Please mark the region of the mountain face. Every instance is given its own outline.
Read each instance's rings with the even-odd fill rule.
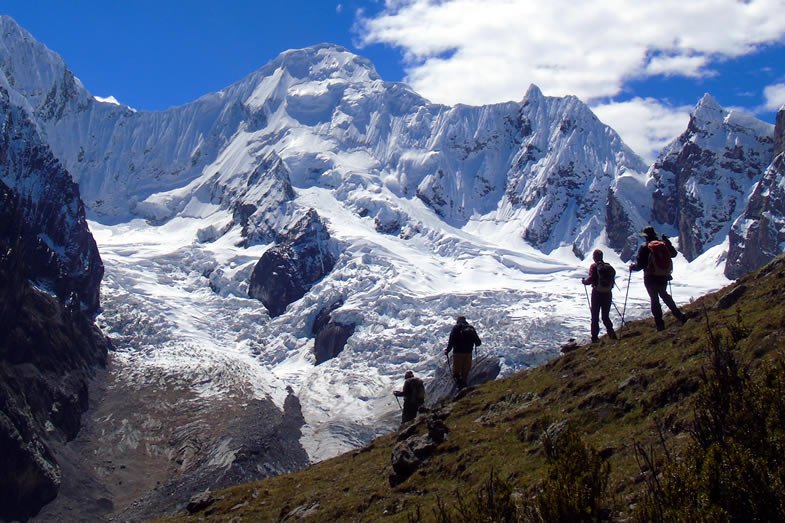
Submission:
[[[736,220],[730,229],[728,259],[725,269],[725,275],[729,278],[738,278],[747,273],[760,267],[781,253],[785,244],[785,107],[777,113],[773,146],[775,157],[753,189],[743,213]]]
[[[655,222],[665,225],[678,232],[680,250],[688,261],[694,260],[708,248],[724,241],[734,220],[742,213],[751,187],[758,181],[772,158],[772,131],[771,126],[744,114],[723,109],[711,96],[705,95],[691,115],[687,130],[669,145],[648,173],[653,185],[652,216]]]
[[[479,107],[433,105],[402,84],[383,82],[369,62],[339,47],[327,45],[287,52],[238,83],[187,105],[159,113],[141,113],[122,106],[95,101],[58,57],[5,18],[6,41],[0,59],[16,90],[28,101],[57,156],[77,181],[91,215],[105,223],[116,223],[137,216],[162,221],[177,215],[198,215],[207,205],[232,209],[248,243],[268,241],[283,229],[292,188],[325,187],[339,190],[344,203],[379,220],[379,229],[394,233],[413,225],[397,206],[381,201],[360,201],[357,189],[379,184],[399,198],[419,198],[447,223],[460,227],[478,215],[504,223],[517,222],[520,236],[547,253],[566,243],[581,257],[605,228],[609,189],[623,173],[646,171],[640,159],[576,97],[549,98],[533,86],[521,102]],[[34,83],[16,58],[22,46],[30,61],[46,71]]]
[[[81,427],[81,416],[88,404],[88,380],[106,360],[108,342],[92,322],[92,314],[99,308],[99,287],[104,269],[88,227],[77,187],[43,142],[25,110],[15,105],[7,84],[0,83],[0,448],[4,463],[0,486],[0,520],[27,519],[57,495],[63,473],[56,457],[59,446],[75,437]]]

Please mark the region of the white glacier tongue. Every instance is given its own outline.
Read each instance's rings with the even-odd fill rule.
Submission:
[[[372,437],[397,426],[399,413],[391,391],[401,386],[403,372],[409,368],[427,379],[445,362],[442,350],[456,315],[465,314],[477,328],[483,340],[480,355],[501,357],[504,374],[545,361],[557,354],[559,344],[571,336],[584,337],[588,334],[588,306],[579,278],[586,275],[586,263],[577,265],[571,253],[547,257],[518,240],[494,242],[442,224],[423,204],[414,200],[404,211],[420,219],[429,236],[407,239],[378,233],[371,217],[360,218],[324,189],[300,190],[298,205],[311,207],[327,218],[332,236],[345,247],[337,268],[280,316],[271,320],[259,301],[244,298],[249,272],[266,245],[244,249],[234,245],[241,239],[237,230],[210,244],[195,242],[197,230],[209,222],[225,220],[222,210],[206,218],[177,218],[159,227],[137,220],[112,227],[91,223],[106,264],[102,323],[114,340],[124,380],[135,386],[166,379],[210,402],[221,396],[243,404],[252,398],[269,397],[281,407],[289,386],[300,399],[306,423],[301,443],[315,462],[367,443]],[[334,319],[358,324],[345,349],[336,358],[314,367],[312,321],[318,312],[341,296],[345,302],[332,315]],[[705,276],[717,266],[696,278],[685,277],[690,268],[678,261],[674,294],[680,303],[715,286],[719,278]],[[647,315],[648,301],[640,281],[632,281],[626,317]],[[611,253],[606,257],[621,266]],[[700,287],[685,282],[705,282]],[[622,307],[620,292],[616,302]]]

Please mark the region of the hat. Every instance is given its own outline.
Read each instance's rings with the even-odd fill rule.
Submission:
[[[467,321],[465,316],[458,316],[456,320],[459,323],[466,323]]]
[[[640,234],[640,236],[642,236],[648,238],[656,238],[657,234],[652,226],[646,226]]]
[[[406,379],[414,377],[414,375],[413,371],[409,370],[407,370],[405,374],[405,377]]]
[[[603,258],[603,251],[599,249],[595,249],[593,252],[593,259],[596,261],[602,260]]]

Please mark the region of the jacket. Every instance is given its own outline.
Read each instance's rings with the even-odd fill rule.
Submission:
[[[460,322],[454,325],[450,334],[446,351],[448,352],[453,350],[457,353],[472,353],[475,346],[481,346],[481,341],[474,328],[466,322]]]

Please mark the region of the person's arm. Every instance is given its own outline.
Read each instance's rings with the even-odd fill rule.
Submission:
[[[444,351],[445,354],[449,354],[449,352],[453,349],[455,345],[456,329],[457,328],[453,327],[450,333],[447,346],[445,350]]]
[[[646,243],[639,248],[635,264],[630,265],[630,271],[639,271],[643,269],[647,266],[648,262],[649,251]]]
[[[589,269],[589,273],[587,277],[581,280],[584,285],[592,285],[595,283],[596,273],[596,264],[592,264]]]

